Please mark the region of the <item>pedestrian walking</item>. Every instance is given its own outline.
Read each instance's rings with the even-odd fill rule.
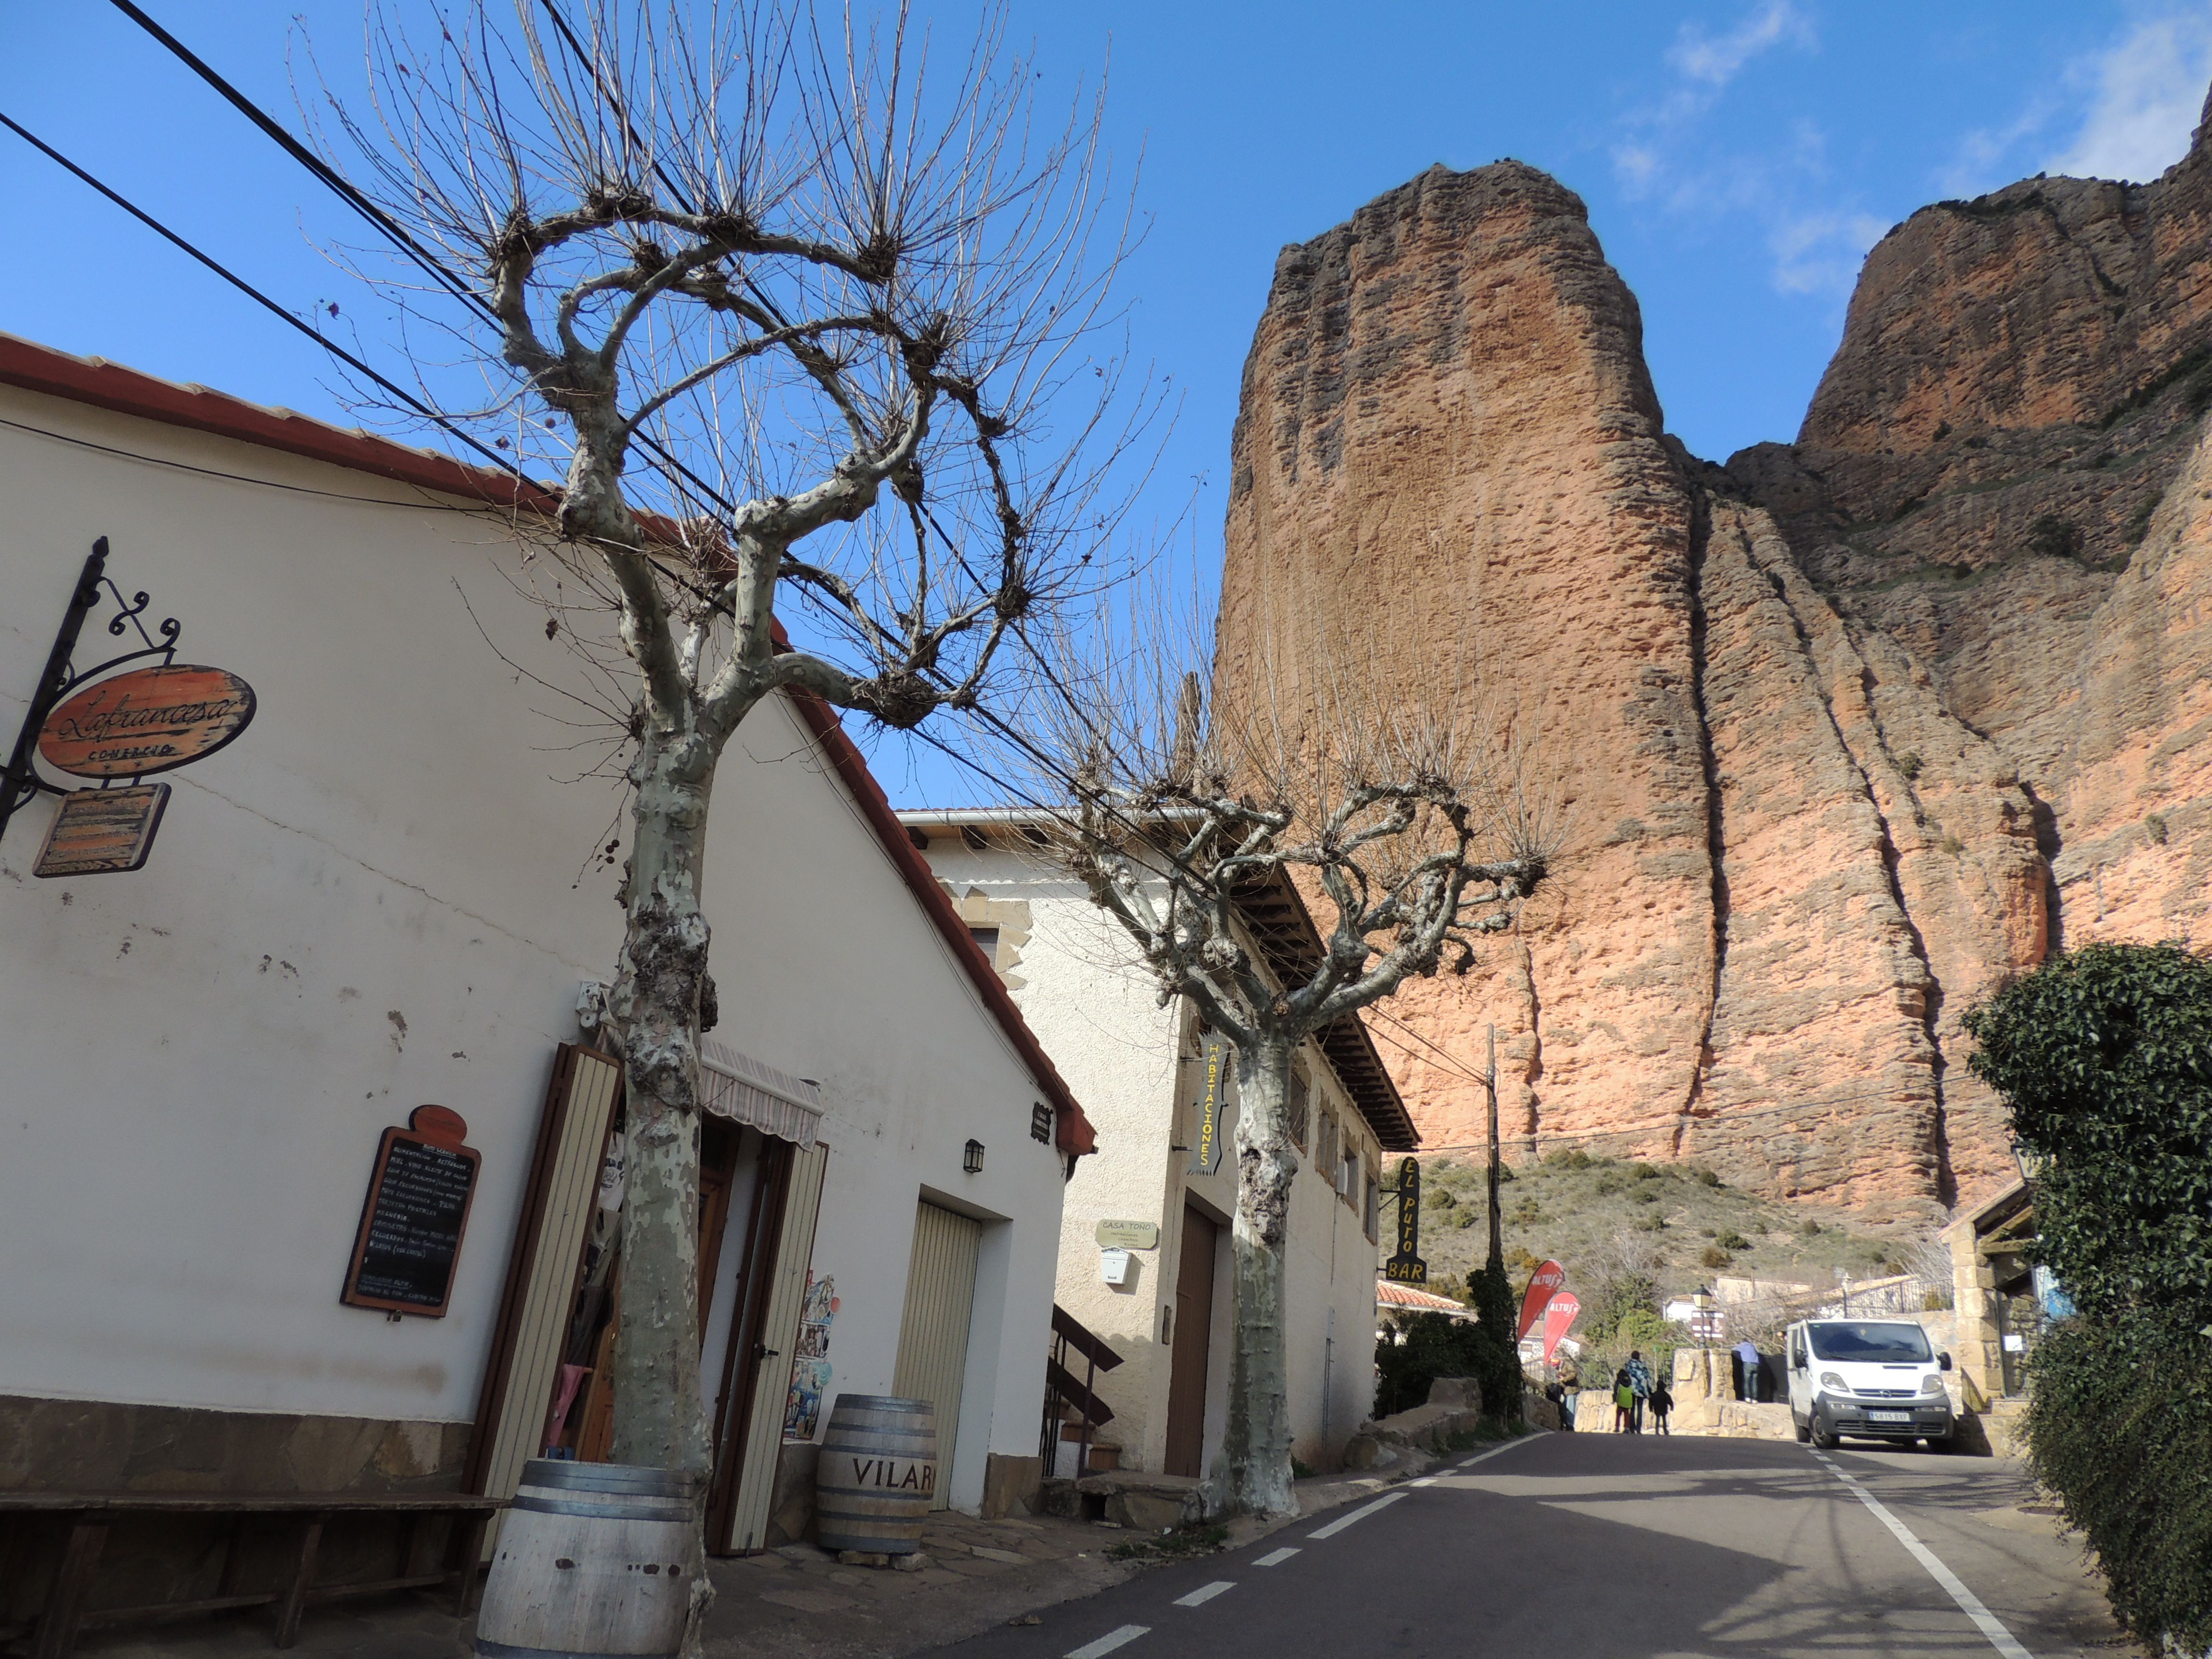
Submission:
[[[1669,1419],[1673,1401],[1670,1388],[1663,1378],[1655,1385],[1650,1401],[1656,1433],[1670,1436]]]
[[[1614,1432],[1635,1432],[1631,1421],[1636,1401],[1632,1389],[1624,1370],[1616,1379],[1613,1393],[1616,1412]]]
[[[1624,1370],[1632,1395],[1632,1432],[1641,1432],[1644,1401],[1648,1399],[1653,1389],[1653,1375],[1638,1351],[1632,1351]]]
[[[1758,1398],[1760,1364],[1759,1351],[1754,1341],[1748,1338],[1738,1342],[1734,1350],[1738,1376],[1738,1399],[1747,1401],[1755,1401]]]

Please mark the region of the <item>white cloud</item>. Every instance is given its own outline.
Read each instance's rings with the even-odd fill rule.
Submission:
[[[1848,293],[1856,281],[1866,252],[1890,228],[1882,220],[1864,213],[1827,212],[1791,216],[1778,226],[1770,239],[1770,248],[1775,258],[1774,283],[1782,292],[1814,295]]]
[[[1724,88],[1751,59],[1780,44],[1809,46],[1814,43],[1809,19],[1790,0],[1767,0],[1732,31],[1717,39],[1708,39],[1694,24],[1682,24],[1674,46],[1667,53],[1667,62],[1686,78],[1717,89]]]
[[[2069,147],[2049,163],[2045,170],[2066,174],[2144,181],[2154,179],[2185,153],[2212,74],[2212,3],[2199,3],[2144,20],[2094,62],[2092,101]]]
[[[1949,161],[1935,169],[1936,187],[1948,198],[1972,198],[2015,180],[2027,169],[2015,160],[2021,145],[2048,126],[2056,112],[2049,94],[2038,94],[2015,119],[2005,125],[1975,128],[1962,135]]]
[[[1727,90],[1755,59],[1778,48],[1816,49],[1810,14],[1796,0],[1759,0],[1730,28],[1717,35],[1685,23],[1664,56],[1670,74],[1661,96],[1623,118],[1624,135],[1610,151],[1616,182],[1625,198],[1656,204],[1673,215],[1708,221],[1741,216],[1763,226],[1773,261],[1776,288],[1794,294],[1849,293],[1864,250],[1887,229],[1886,223],[1839,204],[1813,206],[1798,199],[1806,189],[1825,194],[1826,137],[1814,121],[1802,116],[1751,149],[1717,146],[1704,125]]]

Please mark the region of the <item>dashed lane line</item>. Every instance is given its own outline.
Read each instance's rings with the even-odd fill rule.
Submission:
[[[1150,1632],[1150,1627],[1135,1625],[1125,1625],[1068,1653],[1064,1659],[1099,1659]]]
[[[1296,1547],[1286,1547],[1276,1550],[1265,1556],[1257,1559],[1252,1565],[1261,1567],[1271,1567],[1280,1565],[1302,1552]]]
[[[1401,1490],[1386,1495],[1351,1511],[1336,1520],[1307,1534],[1310,1540],[1325,1540],[1334,1536],[1358,1522],[1401,1499],[1407,1494]]]
[[[1996,1650],[2007,1659],[2032,1659],[2032,1656],[1952,1571],[1862,1484],[1827,1455],[1816,1450],[1813,1454],[1884,1526],[1947,1592]]]
[[[1463,1471],[1522,1444],[1528,1443],[1536,1437],[1532,1435],[1517,1439],[1508,1441],[1455,1465],[1455,1471]]]
[[[1203,1605],[1235,1587],[1234,1581],[1213,1581],[1176,1600],[1174,1605],[1185,1607],[1196,1607]]]

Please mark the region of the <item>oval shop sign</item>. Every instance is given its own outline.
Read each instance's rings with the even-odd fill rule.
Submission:
[[[100,682],[69,698],[52,711],[39,734],[39,753],[51,766],[75,775],[105,779],[134,777],[168,770],[198,761],[230,743],[244,731],[257,710],[255,695],[245,681],[225,670],[173,664],[137,671]]]

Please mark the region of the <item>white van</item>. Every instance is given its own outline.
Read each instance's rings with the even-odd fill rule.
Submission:
[[[1794,1323],[1787,1332],[1788,1401],[1797,1438],[1829,1449],[1844,1436],[1911,1443],[1923,1439],[1932,1452],[1948,1450],[1954,1431],[1954,1415],[1942,1374],[1953,1367],[1950,1355],[1934,1352],[1923,1328],[1911,1322],[1823,1319]]]

